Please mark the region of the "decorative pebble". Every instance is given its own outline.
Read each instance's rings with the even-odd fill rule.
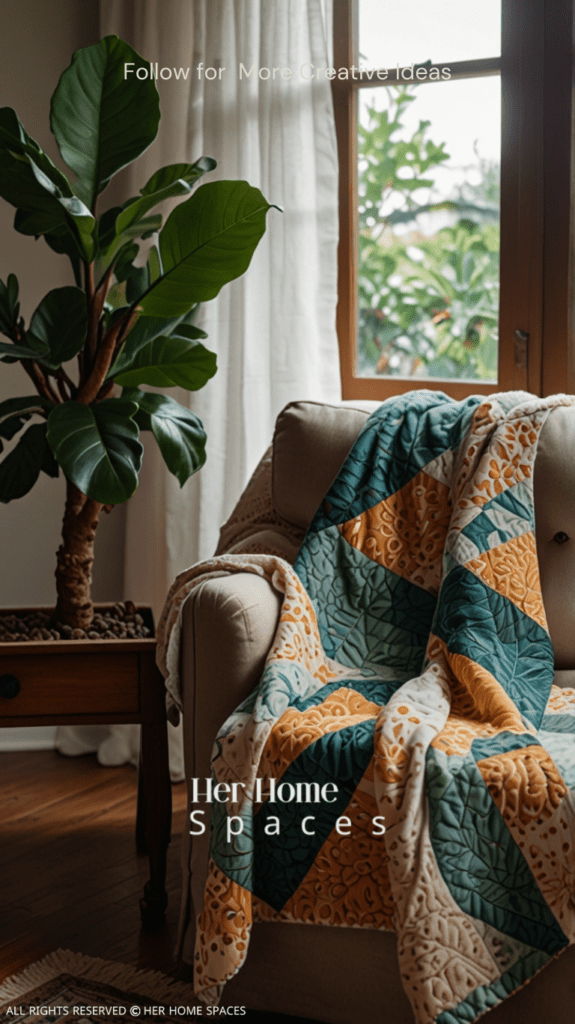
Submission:
[[[16,642],[66,640],[96,640],[104,638],[113,639],[135,639],[149,636],[153,633],[144,623],[144,618],[137,611],[133,602],[127,601],[106,609],[98,608],[88,630],[75,629],[59,621],[54,621],[48,612],[22,612],[21,616],[11,613],[3,614],[0,609],[0,642]]]

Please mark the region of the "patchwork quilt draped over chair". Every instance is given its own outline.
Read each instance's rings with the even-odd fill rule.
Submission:
[[[553,687],[554,661],[543,605],[535,539],[533,472],[539,434],[552,408],[575,403],[568,395],[542,399],[517,391],[456,402],[439,392],[419,391],[386,401],[368,420],[312,522],[294,567],[272,555],[222,556],[183,572],[172,587],[160,625],[160,660],[175,702],[181,703],[176,676],[178,624],[184,600],[208,573],[254,572],[266,577],[283,596],[279,625],[260,685],[222,726],[213,749],[213,779],[229,785],[229,799],[210,803],[211,858],[196,946],[196,991],[206,1003],[218,1002],[224,983],[240,969],[247,954],[252,923],[264,920],[396,931],[401,975],[418,1024],[469,1023],[516,990],[575,939],[574,873],[575,691]],[[312,799],[312,782],[323,795]]]

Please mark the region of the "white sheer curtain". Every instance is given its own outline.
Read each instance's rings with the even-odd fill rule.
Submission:
[[[201,417],[209,437],[206,466],[181,489],[148,443],[139,490],[127,506],[126,595],[152,604],[158,615],[170,583],[179,571],[213,553],[219,530],[271,438],[275,417],[287,402],[298,399],[337,400],[340,396],[339,362],[335,329],[337,225],[337,155],[330,82],[322,76],[311,79],[312,69],[330,66],[332,0],[130,0],[100,0],[102,35],[115,32],[161,68],[191,68],[186,79],[159,81],[162,117],[158,139],[124,179],[125,197],[136,192],[160,165],[212,156],[219,164],[208,178],[244,178],[284,211],[267,213],[267,229],[247,273],[202,309],[198,322],[208,333],[207,345],[218,354],[218,372],[205,389],[195,394],[173,390],[169,392]],[[217,69],[212,81],[196,69]],[[253,71],[240,78],[240,64]]]

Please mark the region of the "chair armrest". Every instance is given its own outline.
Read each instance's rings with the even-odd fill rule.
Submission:
[[[188,782],[194,777],[203,780],[211,776],[211,755],[215,736],[226,719],[248,695],[260,679],[276,631],[282,600],[281,595],[264,579],[252,573],[239,573],[205,581],[189,598],[184,606],[181,642],[181,672],[185,769]],[[201,809],[206,830],[201,834],[184,829],[182,853],[184,895],[180,925],[180,937],[185,933],[184,958],[193,961],[193,920],[201,908],[209,858],[209,805],[202,801],[197,805],[190,804],[190,810]]]
[[[260,679],[277,627],[282,598],[265,579],[251,573],[239,573],[205,581],[186,602],[183,613],[181,647],[182,653],[181,674],[187,775],[202,778],[209,777],[213,741],[223,722],[248,695]]]

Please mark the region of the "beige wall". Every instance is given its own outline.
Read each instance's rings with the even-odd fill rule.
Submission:
[[[49,126],[50,99],[61,73],[70,61],[73,50],[98,40],[98,0],[0,0],[0,106],[13,106],[29,134],[62,166]],[[54,603],[55,552],[58,545],[64,494],[63,479],[55,481],[41,474],[40,480],[28,495],[7,505],[0,505],[0,606]],[[52,288],[74,283],[67,258],[54,254],[43,241],[25,237],[12,230],[14,209],[0,199],[0,277],[4,282],[11,271],[20,281],[23,314],[27,318],[46,292]],[[120,506],[102,520],[96,543],[96,564],[94,572],[94,597],[99,600],[115,600],[123,596],[123,561],[125,510]],[[0,399],[32,393],[31,383],[18,364],[10,365],[0,363]]]

